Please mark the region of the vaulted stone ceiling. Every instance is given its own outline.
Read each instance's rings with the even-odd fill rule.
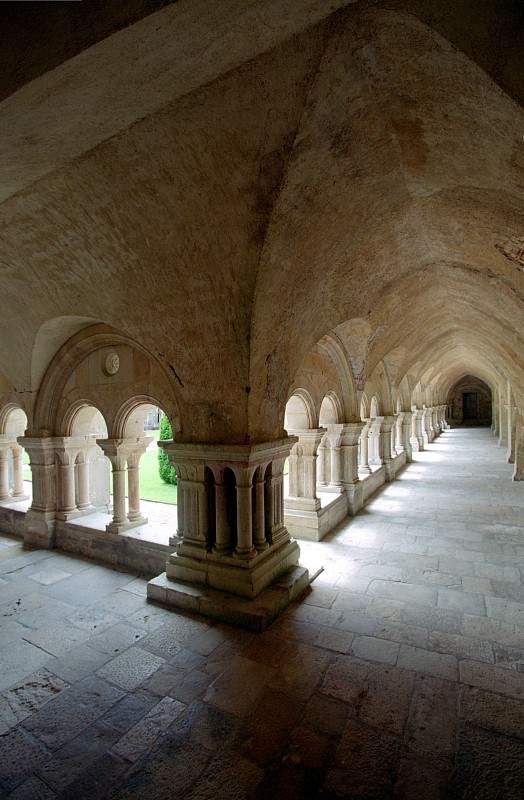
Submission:
[[[510,380],[517,403],[524,409],[524,113],[524,42],[522,5],[518,2],[423,1],[265,0],[215,3],[181,1],[174,4],[132,3],[121,19],[101,10],[95,20],[82,4],[67,4],[31,25],[28,14],[9,21],[10,47],[2,50],[11,68],[3,71],[0,154],[0,369],[18,392],[34,394],[52,351],[84,325],[102,321],[130,335],[168,364],[176,375],[185,437],[242,440],[272,438],[282,430],[283,410],[294,376],[313,346],[327,333],[352,320],[366,330],[365,369],[369,375],[383,359],[394,365],[396,380],[433,381],[444,394],[462,374],[472,373],[489,382]],[[68,24],[76,30],[72,42],[63,46]]]

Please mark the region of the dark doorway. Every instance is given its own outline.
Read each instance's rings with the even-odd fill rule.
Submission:
[[[463,420],[471,420],[478,419],[478,394],[475,392],[468,392],[463,394]]]

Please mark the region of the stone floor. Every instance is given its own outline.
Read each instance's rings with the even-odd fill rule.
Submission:
[[[524,798],[524,485],[510,482],[511,469],[488,430],[468,428],[446,432],[393,483],[376,495],[364,512],[319,544],[307,543],[303,548],[306,560],[322,560],[326,568],[309,595],[261,636],[157,608],[145,602],[145,581],[55,552],[23,550],[17,541],[2,537],[0,553],[0,796],[26,800],[40,798],[232,800],[276,798],[374,798],[507,800]]]

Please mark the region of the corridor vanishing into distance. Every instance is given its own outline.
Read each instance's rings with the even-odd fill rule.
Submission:
[[[422,799],[464,797],[488,800],[524,797],[524,497],[520,483],[508,480],[512,470],[489,428],[460,427],[445,431],[425,451],[416,453],[394,482],[383,487],[357,516],[344,522],[321,543],[301,542],[304,563],[325,565],[306,596],[294,604],[263,634],[255,634],[146,602],[146,581],[52,550],[26,550],[13,538],[2,536],[0,554],[0,634],[3,646],[0,680],[0,795],[12,798],[112,798],[122,800],[344,797]]]

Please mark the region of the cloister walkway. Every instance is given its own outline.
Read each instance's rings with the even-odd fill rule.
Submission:
[[[304,560],[325,565],[311,592],[263,634],[256,635],[145,603],[145,581],[54,551],[26,551],[13,539],[2,536],[0,554],[0,635],[4,667],[0,682],[0,797],[162,799],[173,798],[363,798],[511,800],[524,797],[524,500],[522,484],[510,482],[511,469],[488,429],[463,428],[445,432],[357,515],[321,543],[302,543]]]

